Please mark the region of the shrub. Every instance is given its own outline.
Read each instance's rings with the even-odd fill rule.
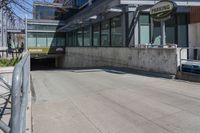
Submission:
[[[15,57],[17,58],[6,59],[2,59],[4,58],[0,59],[0,67],[4,67],[15,66],[21,59],[21,57]]]

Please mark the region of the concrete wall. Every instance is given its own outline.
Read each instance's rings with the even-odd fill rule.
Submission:
[[[120,67],[131,68],[141,70],[156,72],[170,74],[176,74],[177,70],[177,49],[172,49],[174,48],[168,49],[152,49],[154,48],[150,49],[143,48],[145,49],[131,48],[90,48],[82,47],[74,48],[76,47],[72,48],[66,48],[66,54],[64,58],[63,58],[59,61],[59,65],[63,67],[63,68],[86,67],[96,67],[107,66]]]

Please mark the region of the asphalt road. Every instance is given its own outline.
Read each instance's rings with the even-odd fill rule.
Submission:
[[[32,77],[37,100],[32,104],[33,129],[34,133],[200,133],[200,84],[188,82],[143,76],[131,74],[108,70],[96,69],[91,69],[87,70],[69,70],[35,71],[32,72]]]

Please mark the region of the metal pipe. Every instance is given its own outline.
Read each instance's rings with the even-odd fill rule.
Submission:
[[[4,122],[0,120],[0,129],[1,129],[6,133],[10,133],[10,127],[7,126],[5,122],[4,124]]]

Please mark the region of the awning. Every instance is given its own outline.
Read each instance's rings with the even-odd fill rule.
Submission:
[[[108,9],[110,9],[114,7],[117,8],[120,4],[120,0],[107,0],[101,1],[103,0],[98,0],[96,1],[90,6],[81,11],[74,16],[70,17],[67,21],[67,24],[63,27],[59,29],[60,31],[65,30],[69,30],[74,29],[74,28],[79,26],[80,28],[80,25],[84,24],[91,23],[92,18],[94,21],[94,17],[96,21],[100,19],[102,19],[101,16],[102,15],[107,13]],[[97,17],[95,18],[95,16],[99,16]]]
[[[122,4],[129,5],[153,5],[161,0],[120,0],[120,4],[124,5]],[[200,6],[200,0],[171,0],[173,1],[179,6]]]
[[[95,21],[97,22],[103,19],[107,19],[104,17],[107,16],[108,13],[111,14],[116,14],[118,10],[119,11],[125,9],[127,10],[125,11],[133,11],[135,10],[137,6],[147,6],[148,8],[158,2],[158,0],[107,0],[101,1],[103,0],[97,0],[96,2],[92,4],[92,6],[86,8],[67,20],[67,24],[59,29],[57,30],[62,31],[64,31],[62,30],[68,31],[79,28],[80,27],[83,25],[94,23]],[[191,2],[195,2],[200,5],[200,0],[175,0],[179,6],[178,7],[177,12],[189,12],[190,10],[188,5],[190,4],[192,6],[193,3]],[[96,18],[95,20],[90,18]],[[108,12],[109,10],[112,12]],[[145,10],[148,11],[148,10],[149,9]],[[114,10],[110,10],[111,9],[112,9]],[[187,8],[186,6],[187,4]]]

